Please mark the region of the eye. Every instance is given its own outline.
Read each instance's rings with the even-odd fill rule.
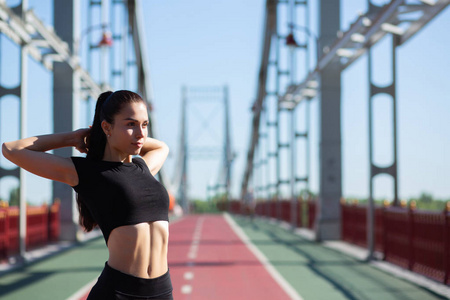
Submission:
[[[127,123],[127,126],[133,126],[136,124],[134,122],[131,122]]]
[[[142,127],[146,128],[148,126],[148,122],[144,122],[142,126]]]

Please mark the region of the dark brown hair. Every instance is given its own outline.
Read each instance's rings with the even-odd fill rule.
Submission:
[[[87,144],[88,150],[87,155],[87,159],[96,160],[98,161],[103,159],[105,149],[107,140],[106,136],[101,126],[103,120],[111,124],[114,124],[114,118],[122,109],[127,104],[139,102],[144,102],[141,96],[133,92],[125,90],[121,90],[114,92],[109,91],[101,94],[100,95],[97,100],[93,123],[89,134],[87,138]],[[97,224],[94,220],[91,214],[82,200],[81,200],[79,195],[77,195],[77,202],[79,213],[79,223],[84,227],[86,231],[91,231]]]

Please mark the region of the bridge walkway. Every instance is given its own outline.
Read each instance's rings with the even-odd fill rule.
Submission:
[[[174,299],[185,299],[317,299],[448,299],[429,290],[404,280],[342,253],[306,239],[275,223],[260,219],[253,219],[223,215],[191,215],[172,222],[170,228],[169,265],[174,288]],[[87,242],[0,276],[0,299],[69,299],[74,300],[85,299],[90,288],[101,271],[107,254],[102,237]]]

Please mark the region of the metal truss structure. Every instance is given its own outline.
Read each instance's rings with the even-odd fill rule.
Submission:
[[[83,49],[80,44],[83,35],[88,33],[98,25],[89,21],[88,28],[78,35],[80,24],[78,18],[79,0],[61,1],[54,0],[54,27],[48,27],[28,6],[28,1],[24,0],[16,7],[9,7],[4,0],[0,0],[0,32],[14,43],[20,46],[20,83],[17,87],[9,88],[0,85],[0,96],[13,95],[20,99],[20,138],[26,137],[27,109],[27,79],[28,75],[27,58],[31,57],[45,68],[53,73],[53,116],[55,132],[72,130],[76,129],[79,108],[77,102],[84,100],[97,99],[99,94],[114,87],[122,89],[127,88],[138,91],[148,103],[150,124],[149,133],[155,137],[154,120],[152,113],[153,95],[149,75],[145,48],[141,2],[137,0],[101,0],[97,1],[89,0],[88,15],[92,16],[94,10],[98,6],[102,13],[102,30],[108,19],[117,20],[117,14],[121,14],[123,22],[119,27],[120,33],[115,32],[113,37],[115,44],[112,49],[101,48],[90,41],[87,47],[87,68],[83,55]],[[76,240],[78,231],[73,202],[73,192],[70,187],[54,182],[53,187],[53,199],[59,198],[61,202],[61,239],[66,240]],[[19,224],[20,238],[20,256],[26,257],[25,241],[26,229],[26,203],[25,196],[26,192],[25,171],[18,168],[10,170],[0,168],[0,179],[7,176],[19,178],[20,196],[20,220]],[[104,65],[107,76],[98,79],[94,74],[93,54],[100,49],[104,54],[109,55],[113,63]],[[71,157],[73,149],[55,149],[55,154]],[[127,80],[130,75],[134,75],[137,84],[131,86]],[[160,180],[165,184],[169,183],[165,178],[164,172],[160,173]],[[120,45],[122,52],[113,57],[114,51]],[[115,63],[121,60],[120,66]]]
[[[215,184],[211,185],[208,183],[207,189],[208,195],[211,189],[214,194],[224,193],[228,202],[230,196],[231,176],[232,162],[234,158],[230,133],[229,98],[228,86],[222,87],[182,87],[182,115],[181,130],[180,149],[176,166],[173,189],[178,191],[179,202],[185,213],[189,212],[190,208],[189,185],[189,163],[193,160],[217,160],[221,161],[218,176]],[[200,111],[200,107],[205,109],[206,105],[213,106],[208,115]],[[205,132],[209,132],[209,138],[202,138],[201,143],[199,138],[205,136]],[[212,131],[218,127],[223,128],[223,132]],[[197,121],[197,126],[193,125],[193,120]],[[223,120],[223,126],[217,123]],[[197,109],[193,106],[197,104]],[[196,114],[192,114],[195,110]]]
[[[319,85],[318,81],[320,72],[324,70],[328,65],[334,62],[339,63],[342,71],[349,66],[366,52],[386,35],[391,34],[400,37],[396,46],[400,46],[406,42],[426,25],[445,8],[450,4],[450,0],[414,0],[410,1],[406,0],[394,0],[382,7],[377,7],[371,4],[371,8],[367,13],[360,16],[357,19],[346,32],[337,32],[338,37],[332,45],[324,47],[323,54],[318,60],[317,64],[313,71],[309,74],[305,80],[300,83],[288,86],[285,93],[280,99],[281,105],[288,108],[295,107],[301,100],[314,98],[317,94]]]
[[[70,51],[68,43],[64,41],[52,30],[45,25],[35,14],[32,10],[24,9],[22,13],[18,8],[14,9],[7,6],[5,1],[0,1],[0,32],[5,35],[17,44],[25,47],[29,55],[34,59],[42,64],[48,70],[53,70],[53,61],[66,62],[79,76],[82,90],[91,97],[96,98],[102,89],[92,78],[88,72],[81,67],[80,59]]]
[[[330,229],[339,223],[337,214],[339,197],[335,197],[341,190],[340,165],[340,129],[327,130],[332,127],[339,127],[340,117],[332,115],[338,123],[328,123],[324,120],[324,106],[333,103],[333,111],[339,111],[340,103],[340,73],[363,55],[367,54],[369,58],[370,109],[369,114],[370,160],[371,164],[369,206],[373,208],[373,178],[379,174],[388,174],[394,178],[394,204],[398,202],[397,190],[396,109],[395,76],[396,48],[404,44],[450,4],[450,0],[393,0],[380,8],[369,1],[369,10],[364,14],[359,15],[346,32],[336,30],[331,33],[332,28],[326,24],[339,19],[339,1],[333,4],[336,9],[334,14],[329,12],[331,8],[321,9],[319,13],[319,21],[322,27],[319,36],[314,36],[309,29],[307,12],[303,19],[305,25],[297,26],[295,16],[295,6],[307,6],[307,1],[285,0],[287,1],[266,0],[264,36],[256,97],[253,107],[253,118],[250,142],[241,190],[241,199],[245,198],[252,177],[257,198],[269,199],[275,195],[275,199],[280,198],[280,185],[290,184],[291,209],[295,210],[296,182],[303,181],[308,188],[309,174],[309,167],[305,165],[306,176],[299,178],[296,173],[296,138],[304,138],[308,141],[308,108],[303,118],[307,124],[305,132],[297,132],[295,120],[295,111],[299,104],[308,103],[316,97],[321,97],[321,136],[336,136],[334,140],[321,141],[320,169],[322,173],[334,168],[333,174],[320,174],[321,190],[319,199],[326,202],[319,206],[316,230],[320,239],[328,239],[327,234],[319,230],[322,225]],[[373,146],[372,129],[372,99],[379,94],[386,94],[392,97],[393,117],[394,161],[391,166],[382,168],[374,165],[372,151]],[[392,36],[392,83],[386,87],[376,86],[372,79],[372,67],[375,63],[372,58],[371,48],[386,36]],[[301,69],[294,62],[296,50],[309,50],[311,41],[316,45],[316,65],[310,70],[308,60]],[[286,149],[290,149],[290,180],[282,179],[279,173],[280,167],[279,155]],[[288,15],[292,14],[285,27],[289,28],[288,35],[280,36],[280,13],[281,5],[289,6]],[[264,168],[272,157],[276,158],[277,177],[274,184],[265,178]],[[265,142],[272,126],[277,128],[276,147],[272,153]],[[373,248],[373,210],[368,211],[368,243],[372,254]],[[291,60],[290,67],[286,71],[280,68],[280,49],[291,51],[287,57]],[[280,140],[280,122],[283,117],[289,125],[290,131],[288,142]],[[295,42],[295,32],[296,28],[304,32],[308,37],[306,42],[300,45]],[[270,69],[275,68],[276,91],[268,91]],[[276,120],[271,120],[267,110],[274,98],[277,103]],[[295,75],[297,70],[304,71],[304,77],[299,81]],[[280,79],[286,77],[285,86],[280,86]],[[283,45],[277,42],[281,39],[287,42]],[[324,20],[325,16],[331,17],[332,21]],[[335,35],[334,41],[330,39],[330,33]],[[336,238],[337,230],[329,238]],[[290,117],[282,113],[290,111]],[[339,91],[332,95],[329,90]],[[292,222],[295,224],[295,213]]]

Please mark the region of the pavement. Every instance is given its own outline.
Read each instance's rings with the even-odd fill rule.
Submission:
[[[170,223],[169,265],[174,291],[174,299],[234,299],[334,299],[450,299],[445,293],[440,294],[430,289],[399,277],[386,270],[343,253],[339,246],[319,244],[275,222],[271,222],[266,219],[251,219],[243,217],[231,217],[227,215],[190,215]],[[0,299],[67,299],[74,300],[85,299],[107,259],[107,252],[103,238],[99,237],[87,242],[69,247],[57,253],[3,273],[0,277]],[[444,291],[448,290],[446,286],[440,285]]]

